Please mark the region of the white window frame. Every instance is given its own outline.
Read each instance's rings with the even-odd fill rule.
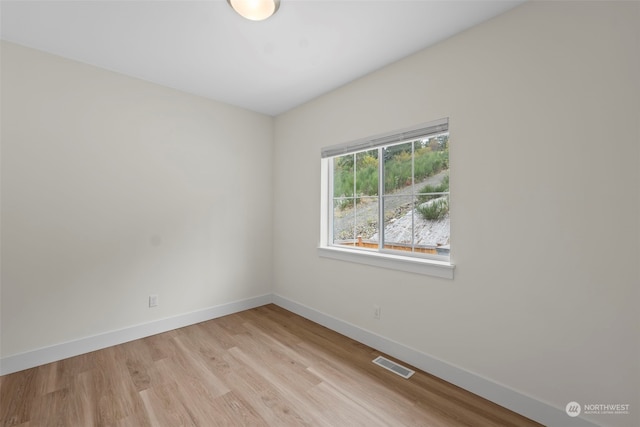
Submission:
[[[322,257],[344,261],[364,264],[377,267],[392,269],[433,276],[448,279],[453,279],[454,265],[451,261],[451,251],[448,258],[440,256],[422,256],[413,252],[404,255],[401,251],[389,251],[381,247],[376,249],[352,248],[333,244],[332,233],[332,209],[333,205],[332,164],[333,157],[411,141],[421,137],[439,134],[448,131],[450,121],[446,118],[412,127],[347,143],[323,148],[321,155],[321,215],[320,242],[317,253]],[[382,206],[383,192],[379,191],[379,202]],[[383,233],[379,231],[380,241],[383,246]],[[379,167],[381,176],[384,168],[381,163]],[[384,223],[379,221],[377,227],[384,227]],[[379,179],[379,183],[383,183],[384,179]]]

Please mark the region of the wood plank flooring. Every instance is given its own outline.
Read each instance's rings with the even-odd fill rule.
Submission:
[[[371,363],[379,352],[274,305],[268,305],[250,310],[16,373],[0,377],[0,422],[2,426],[129,426],[133,427],[150,426],[406,426],[540,426],[534,422],[419,370],[410,379],[406,380]]]

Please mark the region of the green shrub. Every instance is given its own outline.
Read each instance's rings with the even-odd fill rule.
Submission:
[[[430,201],[421,204],[416,208],[419,214],[426,220],[439,220],[443,219],[449,213],[448,198],[441,198]]]

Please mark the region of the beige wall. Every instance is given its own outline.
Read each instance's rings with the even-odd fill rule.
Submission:
[[[639,414],[638,287],[640,283],[640,168],[639,3],[583,2],[531,2],[466,32],[332,92],[277,118],[275,139],[274,280],[276,294],[415,349],[563,410],[567,402],[632,404],[633,415],[590,417],[603,425],[639,425]],[[457,265],[453,281],[319,258],[320,148],[444,117],[450,117],[452,261]],[[382,320],[372,319],[372,304],[382,306]]]
[[[2,357],[269,293],[272,289],[271,224],[273,125],[272,118],[11,44],[2,42]],[[147,308],[149,294],[159,294],[159,307]]]

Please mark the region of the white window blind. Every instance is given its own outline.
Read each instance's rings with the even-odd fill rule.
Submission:
[[[323,148],[321,152],[322,159],[366,150],[404,141],[425,137],[442,133],[448,131],[449,123],[448,117],[414,127],[372,137],[341,144]]]

